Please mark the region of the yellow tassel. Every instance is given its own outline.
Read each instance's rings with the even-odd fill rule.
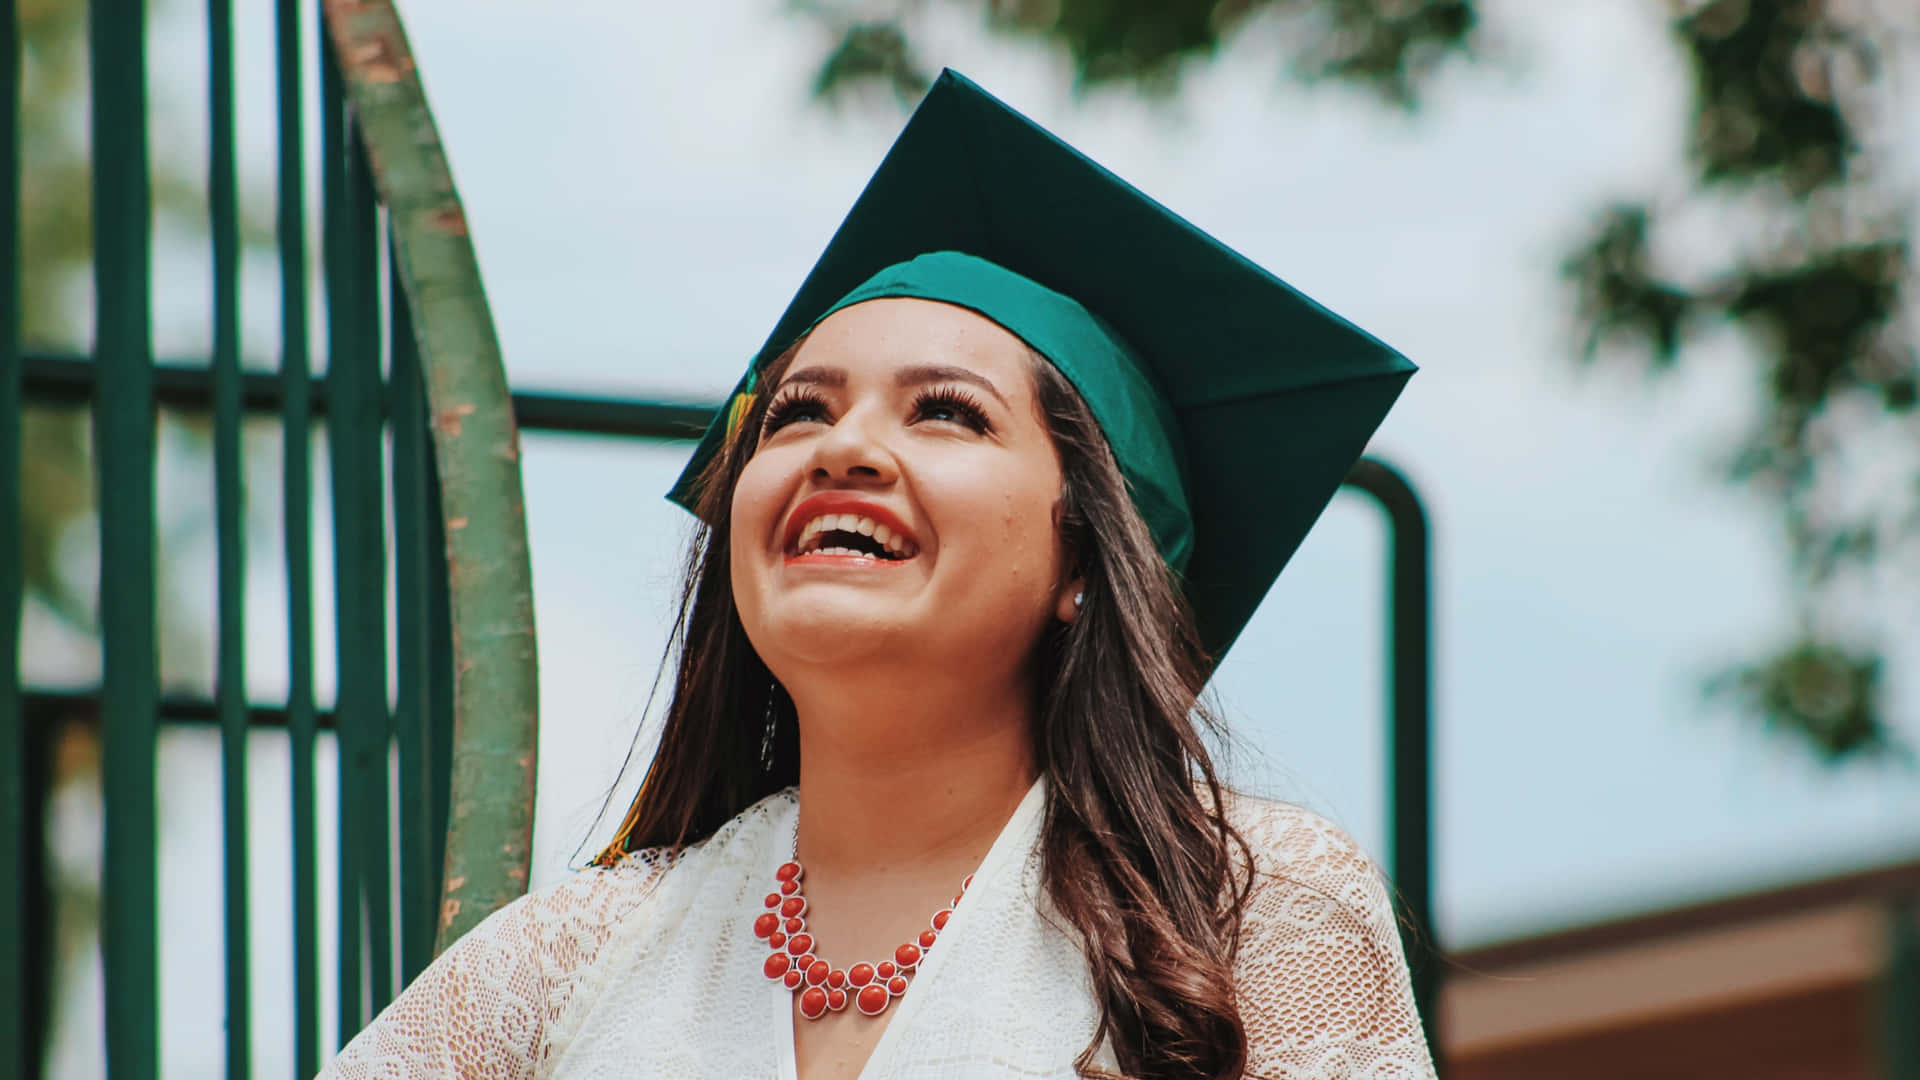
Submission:
[[[749,392],[742,392],[735,395],[728,408],[726,434],[728,441],[732,440],[737,434],[754,404],[756,396]]]

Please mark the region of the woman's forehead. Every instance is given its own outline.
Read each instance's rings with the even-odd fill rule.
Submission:
[[[809,368],[838,368],[851,378],[882,375],[904,367],[933,364],[966,368],[989,379],[1005,394],[1027,393],[1030,350],[1025,342],[985,316],[956,305],[913,298],[882,298],[848,306],[826,318],[812,331],[787,372],[787,377]]]

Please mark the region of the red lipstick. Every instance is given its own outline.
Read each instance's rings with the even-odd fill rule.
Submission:
[[[919,546],[918,538],[893,512],[880,505],[848,492],[822,492],[803,500],[790,514],[785,531],[783,546],[790,560],[796,557],[793,553],[807,524],[819,517],[831,514],[848,514],[868,518],[885,527],[895,536],[903,538],[915,547]]]

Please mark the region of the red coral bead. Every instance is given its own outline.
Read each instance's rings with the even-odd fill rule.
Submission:
[[[775,949],[780,949],[785,945],[788,935],[776,929],[768,938],[769,946]]]
[[[754,923],[754,932],[757,937],[767,938],[779,928],[780,924],[779,918],[769,911],[757,917]]]
[[[796,968],[788,970],[782,977],[783,984],[789,989],[798,989],[804,981],[804,977],[801,971]]]
[[[776,872],[776,879],[782,882],[795,881],[803,876],[803,867],[796,861],[790,861],[781,865]]]
[[[847,980],[853,987],[863,987],[874,980],[876,972],[872,964],[861,962],[853,965],[847,972]]]
[[[795,880],[788,880],[782,882],[779,887],[780,893],[790,897],[796,894],[799,889],[799,883]]]
[[[848,1003],[848,993],[842,989],[830,989],[827,994],[828,1007],[834,1011],[841,1011]]]
[[[800,995],[799,1004],[800,1012],[806,1019],[813,1020],[824,1015],[828,1007],[828,1001],[827,992],[816,986],[810,988]]]
[[[783,953],[776,953],[769,956],[766,961],[763,970],[768,979],[780,979],[791,967],[791,958]]]
[[[765,899],[764,906],[771,909],[779,906],[781,902],[781,896],[777,893],[770,893]]]
[[[880,1014],[886,1008],[890,998],[886,987],[874,982],[862,988],[856,996],[856,1005],[862,1013],[871,1016]]]
[[[813,942],[811,935],[803,932],[791,935],[788,939],[786,947],[789,953],[795,956],[799,956],[811,950]]]
[[[896,975],[887,982],[887,990],[892,996],[897,997],[904,994],[908,986],[908,979],[902,975]]]
[[[895,962],[899,969],[909,970],[918,965],[922,955],[922,951],[918,945],[911,943],[899,945],[895,953]]]
[[[847,984],[848,978],[847,972],[841,969],[831,969],[827,977],[827,985],[834,989],[841,989]]]
[[[813,965],[817,957],[810,953],[799,956],[795,959],[794,966],[803,973]]]
[[[876,966],[875,971],[876,977],[882,981],[889,979],[896,973],[897,967],[895,963],[891,961],[882,961]]]
[[[818,987],[826,983],[831,970],[830,966],[826,961],[817,959],[807,967],[806,975],[808,983],[813,986]]]
[[[787,919],[784,925],[785,931],[789,934],[793,934],[801,932],[804,928],[805,923],[803,919],[795,917]]]
[[[963,892],[971,887],[974,880],[974,875],[969,873],[963,881],[961,887]]]
[[[918,940],[920,948],[924,951],[931,948],[937,939],[938,935],[937,931],[930,929],[921,932]]]
[[[780,904],[780,914],[784,917],[791,918],[803,915],[807,907],[807,902],[804,896],[796,895],[787,898]]]
[[[957,907],[963,898],[961,894],[956,894],[952,899],[951,906]]]
[[[952,909],[949,908],[936,912],[931,921],[931,925],[934,930],[944,930],[952,914]]]

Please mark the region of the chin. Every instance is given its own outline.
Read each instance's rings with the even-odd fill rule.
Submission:
[[[748,634],[761,656],[778,656],[804,664],[852,664],[885,658],[899,658],[902,641],[912,638],[911,630],[889,614],[875,614],[872,603],[838,603],[827,600],[790,598],[786,603],[771,605],[762,614],[760,627]]]

